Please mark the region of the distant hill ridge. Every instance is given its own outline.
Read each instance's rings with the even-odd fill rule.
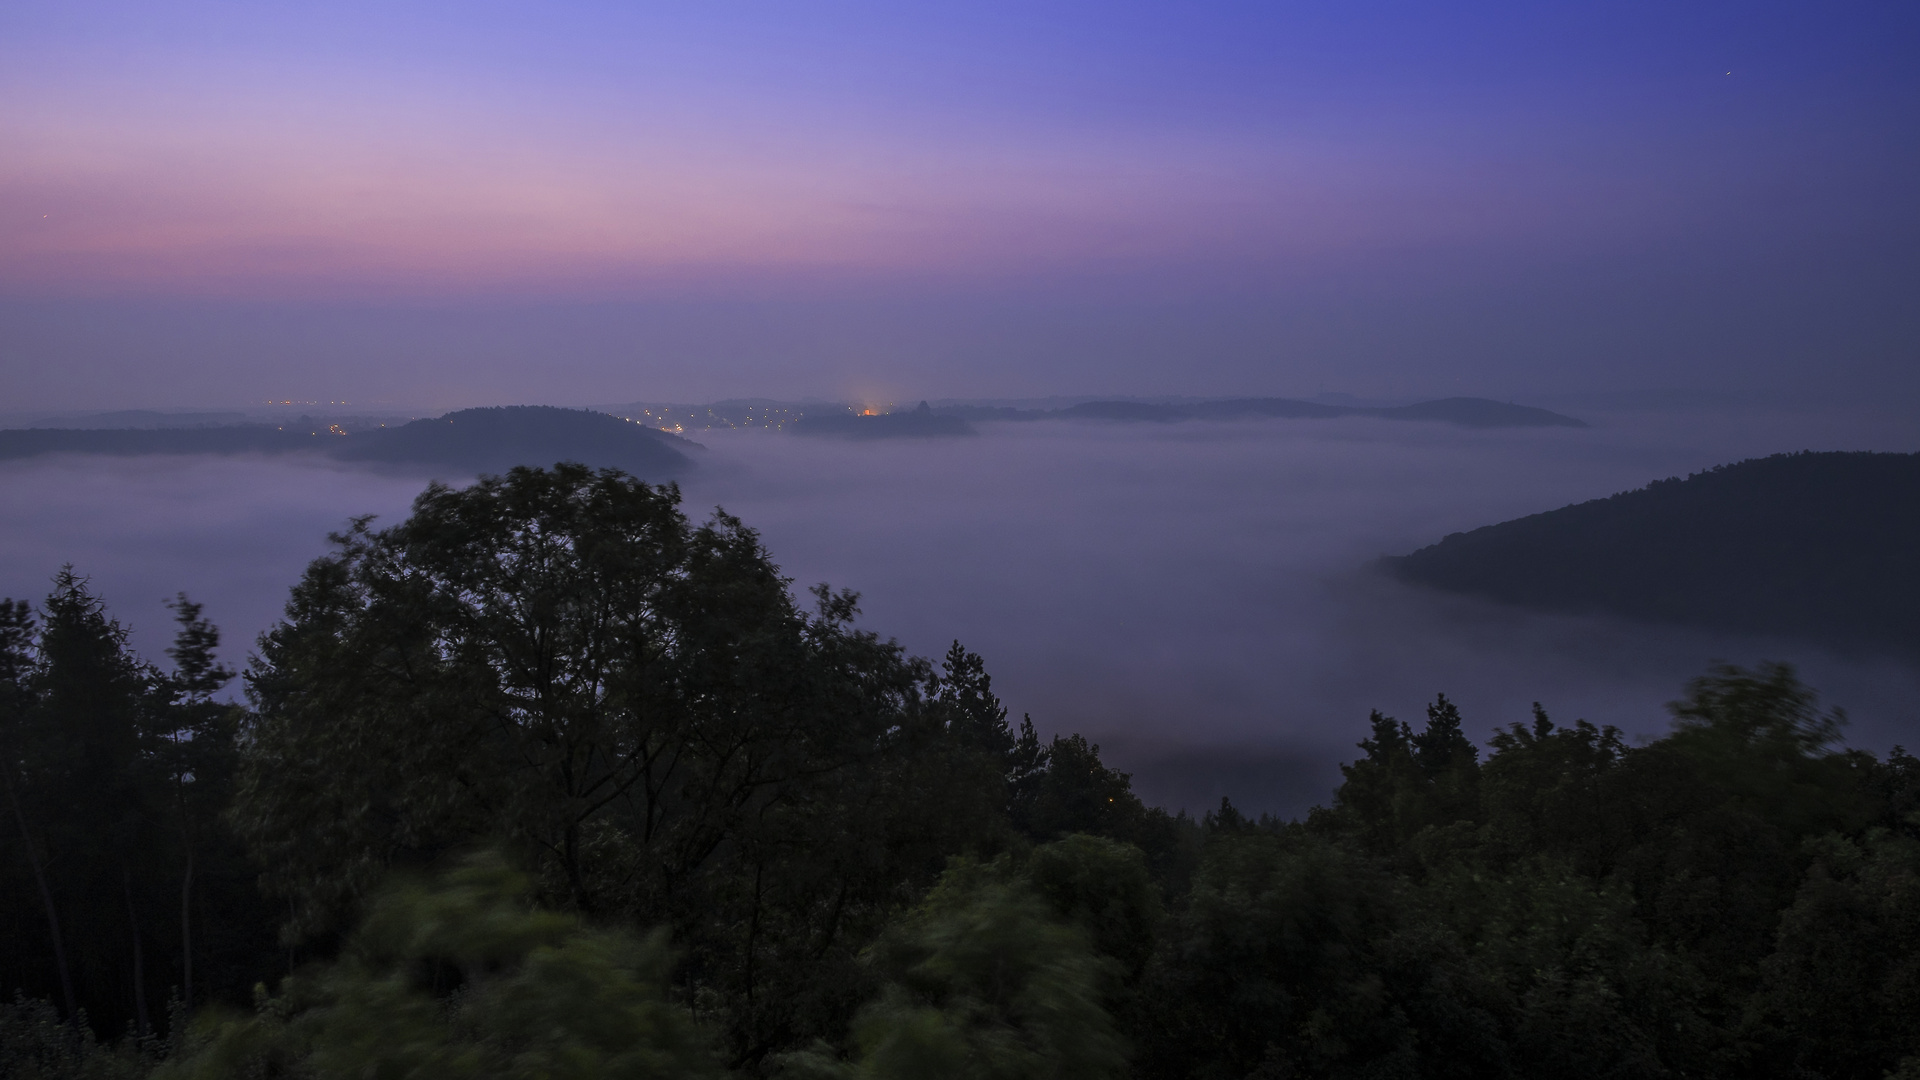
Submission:
[[[245,413],[232,411],[202,412],[163,412],[155,410],[121,410],[43,419],[23,426],[34,428],[97,429],[158,428],[192,428],[242,425],[251,422]]]
[[[1798,637],[1827,644],[1920,647],[1920,454],[1805,452],[1743,461],[1616,495],[1453,535],[1409,555],[1384,560],[1385,567],[1403,580],[1541,610],[1605,614],[1721,630]]]
[[[857,438],[910,438],[968,436],[977,434],[965,418],[947,413],[937,413],[923,400],[915,409],[893,413],[860,414],[849,411],[808,413],[795,420],[789,427],[796,435],[842,435]]]
[[[643,478],[656,479],[680,474],[693,464],[685,450],[696,446],[672,435],[604,413],[543,406],[512,406],[463,410],[390,428],[343,432],[317,427],[253,424],[218,427],[113,429],[32,429],[0,431],[0,460],[56,453],[123,455],[173,454],[320,453],[340,460],[449,468],[471,473],[501,473],[517,465],[549,465],[565,459],[599,467],[618,467]]]
[[[1586,422],[1544,409],[1473,397],[1456,397],[1397,407],[1380,408],[1337,405],[1286,398],[1236,398],[1176,405],[1121,401],[1093,401],[1054,410],[1030,410],[985,406],[948,406],[934,412],[974,420],[1034,420],[1056,418],[1146,422],[1264,418],[1327,419],[1350,416],[1364,416],[1388,419],[1436,421],[1477,428],[1545,427],[1587,427]]]
[[[698,404],[639,402],[608,406],[607,411],[671,431],[723,428],[787,429],[802,434],[879,438],[972,435],[971,422],[1000,421],[1083,420],[1159,422],[1269,418],[1326,419],[1352,416],[1442,422],[1475,428],[1586,427],[1586,422],[1547,410],[1484,398],[1458,397],[1395,407],[1372,407],[1283,398],[1249,397],[1174,403],[1071,399],[1058,407],[1031,407],[1015,404],[950,404],[920,408],[873,414],[856,405],[752,399]]]

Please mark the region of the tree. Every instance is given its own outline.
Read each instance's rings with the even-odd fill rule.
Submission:
[[[1366,856],[1295,826],[1275,828],[1216,828],[1209,837],[1190,893],[1166,926],[1165,937],[1146,974],[1134,1018],[1143,1043],[1138,1071],[1153,1077],[1241,1078],[1266,1067],[1266,1075],[1411,1075],[1417,1052],[1409,1025],[1387,992],[1380,949],[1405,920],[1393,878]]]
[[[261,1070],[299,1075],[508,1080],[687,1080],[720,1074],[703,1033],[667,995],[669,959],[661,933],[646,938],[585,928],[576,918],[534,909],[525,902],[530,883],[494,854],[481,854],[430,880],[396,882],[377,897],[338,961],[287,979],[279,996],[262,998],[252,1018],[216,1011],[198,1021],[197,1047],[160,1070],[155,1080],[220,1080]]]
[[[97,1041],[91,1032],[63,1019],[53,1004],[16,994],[11,1001],[0,1002],[0,1075],[10,1080],[141,1080],[148,1077],[166,1047],[157,1040],[130,1038],[116,1044]]]
[[[668,923],[688,950],[683,977],[719,1002],[740,1061],[843,1024],[866,987],[849,973],[854,955],[894,908],[937,874],[941,859],[996,825],[923,800],[931,770],[977,733],[951,723],[987,693],[984,675],[949,705],[929,704],[930,668],[853,625],[855,597],[816,589],[817,612],[800,613],[753,531],[722,512],[695,528],[680,511],[678,490],[565,464],[486,478],[464,490],[430,486],[404,523],[378,532],[363,518],[307,571],[247,676],[255,708],[233,817],[265,870],[264,885],[291,904],[290,933],[324,946],[390,866],[422,865],[474,842],[499,842],[529,862],[543,903],[637,927]],[[950,688],[972,678],[963,664]]]
[[[1632,753],[1606,779],[1602,798],[1591,813],[1623,823],[1628,841],[1614,869],[1631,884],[1638,914],[1656,941],[1700,969],[1710,992],[1702,1007],[1714,1022],[1737,1031],[1760,984],[1762,962],[1773,949],[1781,911],[1791,904],[1812,860],[1808,842],[1828,833],[1856,834],[1877,816],[1871,799],[1877,770],[1869,755],[1843,751],[1836,744],[1844,716],[1820,711],[1816,698],[1785,665],[1771,664],[1752,670],[1722,666],[1693,681],[1685,698],[1673,705],[1673,733]]]
[[[1490,741],[1493,752],[1481,772],[1481,787],[1490,840],[1506,855],[1516,858],[1547,852],[1570,860],[1578,872],[1597,881],[1612,872],[1629,842],[1622,814],[1595,812],[1617,793],[1611,783],[1630,751],[1619,729],[1578,720],[1572,727],[1558,728],[1536,701],[1531,726],[1516,724],[1496,732]]]
[[[236,708],[211,697],[232,674],[216,661],[219,633],[183,595],[174,602],[180,628],[171,650],[175,669],[164,673],[128,650],[125,631],[70,567],[59,574],[40,622],[25,603],[0,602],[0,787],[9,827],[0,836],[0,875],[19,874],[20,888],[0,891],[0,912],[44,927],[44,948],[28,949],[19,937],[0,950],[0,975],[6,985],[56,1000],[77,1030],[82,1016],[109,1036],[131,1027],[139,1038],[157,1037],[170,987],[194,998],[209,976],[224,988],[248,985],[272,951],[271,928],[261,913],[255,877],[220,820],[229,799]]]
[[[1781,915],[1774,952],[1764,960],[1764,985],[1756,1003],[1763,1017],[1765,1043],[1782,1048],[1804,1074],[1841,1078],[1879,1078],[1897,1068],[1902,1059],[1920,1056],[1920,842],[1876,828],[1857,840],[1832,835],[1814,843],[1816,855],[1791,904]]]
[[[862,1010],[852,1029],[856,1052],[851,1062],[839,1062],[824,1048],[787,1058],[788,1069],[801,1075],[866,1080],[1094,1080],[1123,1074],[1126,1058],[1124,1045],[1102,1001],[1117,977],[1119,964],[1096,955],[1086,930],[1062,917],[1003,861],[989,865],[959,859],[924,901],[876,942],[871,961],[887,978],[880,998]]]
[[[4,723],[4,742],[0,744],[0,784],[4,784],[21,858],[28,869],[47,932],[54,972],[68,1018],[74,1017],[79,1009],[58,908],[48,876],[50,858],[43,830],[28,816],[29,780],[38,779],[38,732],[35,722],[37,692],[32,680],[37,666],[35,623],[29,603],[8,599],[0,602],[0,723]]]
[[[179,986],[185,1007],[193,1008],[196,998],[195,890],[210,863],[226,877],[227,893],[251,894],[253,889],[233,890],[231,867],[238,859],[222,816],[231,800],[240,709],[213,698],[236,674],[217,660],[220,631],[202,616],[202,607],[181,593],[170,603],[177,625],[176,639],[166,652],[175,664],[172,673],[154,673],[148,724],[148,755],[169,791],[179,870]]]
[[[1477,821],[1480,813],[1477,749],[1464,737],[1459,709],[1441,693],[1427,709],[1427,723],[1420,732],[1375,710],[1370,717],[1371,737],[1358,743],[1366,757],[1340,767],[1345,780],[1335,797],[1336,818],[1322,817],[1323,823],[1340,822],[1336,827],[1354,831],[1367,849],[1380,853],[1396,850],[1424,829]]]
[[[991,679],[980,656],[967,650],[956,639],[943,659],[941,676],[933,682],[933,701],[948,711],[947,724],[961,742],[976,747],[1003,769],[1003,760],[1014,750],[1014,738],[1007,724],[1007,709],[993,693]]]
[[[143,722],[151,670],[127,649],[126,632],[69,566],[57,575],[35,635],[23,605],[14,605],[8,615],[8,665],[13,668],[7,779],[22,854],[32,867],[48,930],[62,1001],[71,1020],[83,1010],[110,1031],[129,1021],[142,1034],[153,1030],[152,983],[160,971],[147,963],[158,907],[153,894],[154,866],[163,848],[153,830],[155,794],[144,759]]]
[[[1057,916],[1082,927],[1095,951],[1118,962],[1120,972],[1130,981],[1137,979],[1151,954],[1164,912],[1159,893],[1150,875],[1144,853],[1133,845],[1087,834],[1074,834],[1038,847],[1028,856],[1021,874],[1028,887],[1047,902]]]
[[[1024,718],[1014,750],[1013,818],[1017,826],[1035,840],[1050,840],[1079,831],[1133,841],[1148,811],[1131,789],[1131,775],[1107,767],[1099,757],[1099,747],[1078,734],[1055,736],[1050,743],[1041,744],[1030,717]]]

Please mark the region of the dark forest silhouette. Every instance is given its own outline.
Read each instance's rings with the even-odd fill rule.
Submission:
[[[838,435],[859,439],[969,436],[977,433],[970,424],[960,416],[935,412],[923,401],[914,409],[890,413],[813,411],[801,416],[789,426],[793,433],[803,435]]]
[[[1166,404],[1131,401],[1091,401],[1053,410],[1035,410],[990,406],[946,406],[936,412],[961,418],[980,420],[1022,420],[1063,419],[1152,422],[1173,422],[1191,420],[1295,419],[1330,419],[1344,417],[1371,417],[1380,419],[1441,422],[1472,428],[1554,427],[1587,427],[1586,422],[1544,409],[1473,397],[1457,397],[1391,407],[1340,405],[1286,398],[1230,398],[1186,404]]]
[[[342,427],[304,416],[291,423],[181,427],[41,428],[0,431],[0,459],[71,453],[129,456],[155,454],[262,454],[315,453],[346,461],[452,470],[462,474],[497,473],[530,462],[574,459],[656,480],[682,475],[693,463],[689,453],[698,446],[671,434],[606,413],[544,406],[513,406],[469,409],[389,427]]]
[[[1608,614],[1736,632],[1787,635],[1838,645],[1920,650],[1920,454],[1826,452],[1777,455],[1728,465],[1617,495],[1458,534],[1404,557],[1386,560],[1389,569],[1404,580],[1543,610]]]
[[[820,586],[803,609],[749,527],[723,514],[694,524],[671,488],[564,464],[425,490],[406,521],[382,530],[360,520],[305,572],[245,671],[246,705],[224,703],[219,634],[183,596],[166,665],[144,662],[82,577],[65,570],[44,603],[0,608],[0,738],[9,823],[0,840],[0,983],[19,995],[0,1009],[0,1075],[27,1077],[187,1076],[1408,1077],[1915,1077],[1920,1068],[1920,765],[1897,748],[1884,759],[1841,745],[1841,723],[1783,666],[1714,669],[1685,689],[1665,737],[1633,747],[1615,729],[1536,716],[1477,745],[1444,695],[1417,726],[1374,713],[1330,805],[1299,821],[1249,820],[1227,802],[1198,820],[1145,806],[1088,740],[1010,723],[982,660],[957,643],[935,664],[855,626],[855,596]]]

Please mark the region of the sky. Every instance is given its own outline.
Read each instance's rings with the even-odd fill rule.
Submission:
[[[1920,8],[1912,4],[878,3],[131,3],[0,4],[0,409],[232,406],[289,397],[397,408],[726,399],[1350,393],[1395,400],[1454,394],[1544,400],[1628,391],[1703,390],[1776,399],[1920,405]]]

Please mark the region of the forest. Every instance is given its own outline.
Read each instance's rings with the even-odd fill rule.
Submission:
[[[1355,718],[1356,749],[1330,802],[1300,820],[1250,819],[1226,801],[1198,818],[1146,806],[1088,740],[1011,721],[981,658],[959,643],[931,662],[856,624],[857,596],[820,585],[801,603],[750,527],[725,514],[690,520],[676,488],[565,463],[426,489],[402,523],[354,522],[292,587],[283,618],[237,663],[199,606],[180,595],[165,662],[145,660],[78,570],[63,570],[44,599],[0,604],[0,992],[0,1075],[11,1078],[438,1077],[1145,1078],[1920,1077],[1920,759],[1847,748],[1844,721],[1783,665],[1714,668],[1680,689],[1664,736],[1635,744],[1614,728],[1535,714],[1477,746],[1457,705],[1441,695],[1415,720]]]
[[[1440,422],[1471,428],[1588,427],[1584,421],[1535,407],[1471,397],[1455,397],[1390,407],[1368,407],[1284,398],[1232,398],[1176,404],[1162,404],[1128,400],[1112,401],[1089,401],[1057,409],[1023,409],[1006,406],[948,405],[934,411],[939,414],[974,420],[1024,420],[1065,419],[1171,423],[1190,420],[1329,419],[1344,417],[1369,417],[1381,419]]]
[[[85,454],[118,456],[322,454],[336,459],[375,466],[394,465],[426,466],[463,473],[502,472],[525,462],[575,460],[622,469],[657,481],[683,474],[693,466],[698,446],[664,431],[602,412],[546,406],[508,406],[467,409],[389,426],[366,417],[343,418],[344,424],[305,415],[279,425],[247,422],[165,427],[153,426],[152,413],[107,414],[104,419],[125,421],[125,427],[32,428],[0,431],[0,460],[59,454]]]
[[[1442,542],[1385,562],[1389,570],[1407,581],[1542,610],[1607,613],[1640,620],[1809,640],[1842,649],[1887,651],[1910,657],[1920,648],[1920,562],[1912,557],[1920,529],[1920,453],[1800,452],[1738,462],[1611,496],[1445,537]]]

